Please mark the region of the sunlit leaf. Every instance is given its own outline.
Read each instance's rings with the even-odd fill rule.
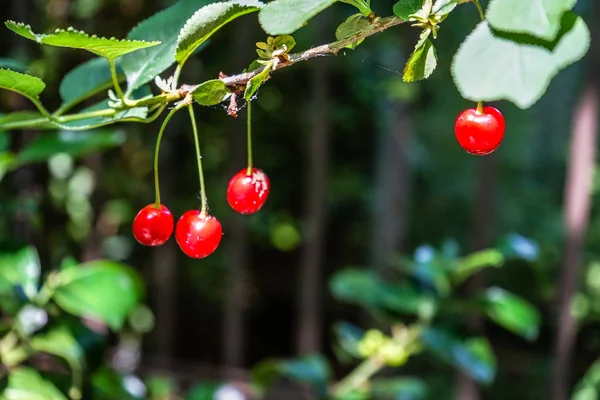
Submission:
[[[224,25],[236,18],[249,13],[258,11],[263,5],[259,0],[232,0],[230,1],[213,3],[199,9],[185,24],[182,28],[177,41],[176,59],[179,64],[183,64],[194,51],[213,34]]]
[[[38,372],[33,369],[25,367],[20,367],[10,371],[8,378],[8,385],[2,395],[4,399],[9,400],[67,400],[67,398],[49,381],[40,376]]]
[[[547,40],[554,40],[560,31],[561,25],[561,20],[565,12],[572,9],[577,0],[493,0],[489,4],[486,14],[486,19],[493,28],[500,30],[509,32],[529,34]]]
[[[66,311],[75,315],[95,318],[107,324],[114,329],[119,329],[123,324],[129,314],[139,302],[143,294],[143,288],[140,277],[131,268],[115,262],[98,260],[85,263],[76,268],[69,268],[58,272],[55,278],[56,286],[53,297],[57,304]]]
[[[219,79],[215,79],[204,82],[196,87],[191,94],[194,100],[199,104],[205,106],[216,105],[227,99],[231,93],[223,81]]]
[[[259,20],[263,28],[268,34],[273,35],[291,34],[300,28],[310,19],[336,2],[336,0],[276,0],[269,3],[260,11]]]
[[[24,37],[42,44],[86,50],[102,57],[113,60],[126,54],[148,47],[154,46],[160,44],[156,41],[151,42],[128,40],[120,40],[113,38],[106,38],[89,35],[83,31],[79,31],[71,27],[66,30],[58,29],[53,33],[49,34],[38,34],[34,33],[29,25],[12,21],[8,21],[4,24],[12,31]]]
[[[485,311],[489,318],[498,324],[515,333],[520,335],[529,340],[534,340],[538,337],[541,321],[541,317],[539,311],[527,301],[518,296],[498,287],[493,287],[486,290],[482,296],[485,306]]]
[[[0,89],[4,89],[16,92],[30,99],[37,99],[40,93],[44,90],[46,85],[43,81],[36,77],[5,69],[0,69]]]
[[[10,294],[15,286],[21,287],[23,291],[29,298],[33,298],[38,290],[39,281],[41,269],[38,253],[33,246],[25,247],[14,253],[9,252],[0,254],[0,295]]]
[[[590,33],[584,21],[571,12],[566,12],[562,19],[561,31],[554,42],[548,42],[528,36],[493,32],[487,22],[481,22],[463,43],[453,59],[452,72],[455,83],[463,97],[475,101],[491,101],[507,99],[525,110],[537,102],[546,91],[552,79],[559,71],[582,58],[588,51],[590,44]]]
[[[248,81],[244,95],[244,99],[249,102],[266,79],[269,77],[270,69],[269,67],[265,67],[264,70],[259,73]]]

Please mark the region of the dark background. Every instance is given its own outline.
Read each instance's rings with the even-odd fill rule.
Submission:
[[[327,277],[344,266],[383,266],[394,253],[411,254],[420,244],[459,245],[462,254],[489,246],[511,231],[535,239],[541,248],[538,262],[519,263],[482,275],[464,288],[496,284],[521,295],[539,307],[544,318],[540,338],[531,344],[497,327],[484,325],[479,327],[490,340],[498,357],[499,373],[494,386],[483,389],[484,399],[545,399],[553,360],[561,286],[560,270],[582,271],[572,383],[576,381],[599,353],[600,288],[592,279],[600,256],[600,214],[593,204],[580,262],[563,255],[568,238],[563,228],[570,140],[576,128],[597,131],[596,46],[585,60],[561,72],[539,104],[524,112],[506,101],[495,104],[505,115],[508,129],[502,146],[488,158],[468,156],[454,139],[454,119],[463,109],[475,106],[459,96],[449,72],[452,55],[479,19],[474,5],[460,6],[443,25],[437,40],[439,67],[429,81],[409,85],[402,82],[401,71],[419,32],[405,25],[371,37],[355,50],[345,50],[337,57],[324,57],[277,72],[260,91],[253,112],[255,164],[269,175],[273,188],[263,211],[251,217],[235,215],[225,200],[228,178],[245,166],[245,109],[237,120],[229,117],[222,106],[197,109],[210,210],[223,224],[225,235],[218,252],[203,261],[191,260],[181,254],[174,240],[158,250],[142,247],[133,240],[130,224],[137,210],[153,201],[152,156],[160,121],[149,125],[123,124],[113,127],[128,134],[124,146],[77,162],[75,167],[84,183],[95,182],[93,194],[82,203],[65,201],[66,185],[44,165],[25,168],[5,178],[0,187],[1,235],[35,244],[48,265],[55,265],[67,254],[83,259],[106,257],[123,260],[139,269],[147,280],[149,303],[156,315],[156,328],[145,338],[142,371],[168,371],[182,377],[208,378],[245,377],[247,369],[262,359],[319,351],[333,358],[330,326],[340,319],[369,324],[356,308],[336,303],[327,292]],[[165,0],[5,0],[1,6],[1,18],[26,22],[40,32],[71,26],[103,36],[124,37],[138,22],[174,2]],[[181,81],[190,84],[241,71],[254,59],[254,43],[265,39],[255,16],[245,16],[217,33],[203,51],[187,63]],[[162,199],[176,217],[200,204],[190,124],[183,112],[168,126],[161,151]],[[84,52],[39,46],[4,29],[0,31],[0,57],[18,58],[49,85],[41,99],[51,111],[59,106],[58,85],[68,71],[90,57]],[[349,5],[337,4],[295,35],[298,51],[334,40],[335,27],[351,13]],[[408,364],[404,371],[424,377],[440,397],[473,398],[448,389],[461,387],[454,371],[425,357]],[[0,110],[28,109],[30,104],[2,92]],[[594,22],[592,1],[580,0],[576,9],[591,26]],[[38,132],[12,132],[15,149],[26,144]],[[391,14],[392,1],[373,0],[372,8],[382,15]],[[595,201],[600,182],[595,178],[591,194]],[[337,366],[338,377],[347,372],[347,367]],[[594,110],[586,120],[585,106]]]

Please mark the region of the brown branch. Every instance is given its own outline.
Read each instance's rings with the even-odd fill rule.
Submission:
[[[392,27],[406,22],[397,17],[393,16],[391,17],[376,18],[372,23],[369,28],[353,36],[341,40],[311,48],[303,52],[291,54],[289,56],[289,60],[279,62],[273,70],[277,70],[291,66],[303,61],[323,56],[332,55],[337,55],[338,52],[349,45],[359,42],[368,37]],[[252,71],[226,77],[222,79],[227,86],[235,86],[246,85],[249,80],[263,71],[264,68],[259,68]]]

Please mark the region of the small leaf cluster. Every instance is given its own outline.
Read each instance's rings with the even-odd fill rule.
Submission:
[[[138,323],[130,325],[128,321],[143,306],[144,288],[141,277],[131,268],[123,264],[106,260],[97,260],[79,264],[71,258],[66,258],[58,268],[43,277],[39,257],[34,247],[28,246],[0,254],[0,305],[3,311],[3,322],[0,334],[0,360],[9,370],[7,387],[4,394],[7,398],[40,398],[56,400],[81,399],[82,395],[84,374],[87,370],[86,345],[78,335],[90,329],[86,327],[92,320],[96,324],[102,324],[117,332],[127,326],[145,333],[152,325]],[[23,365],[27,360],[34,359],[43,352],[65,362],[70,369],[71,383],[65,394],[50,380],[43,377],[33,369]]]

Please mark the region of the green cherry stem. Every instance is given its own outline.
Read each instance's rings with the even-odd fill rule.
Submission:
[[[159,170],[158,166],[159,162],[159,151],[162,138],[166,127],[168,123],[174,114],[179,111],[181,107],[177,107],[172,109],[166,117],[161,127],[157,138],[154,157],[154,169],[155,191],[155,205],[157,209],[160,209],[161,204],[159,182]]]
[[[201,212],[200,216],[202,217],[206,216],[207,210],[207,199],[205,191],[205,185],[203,172],[201,155],[198,135],[198,131],[192,104],[188,104],[188,108],[193,130],[195,145],[197,160],[198,169],[201,194]]]
[[[484,112],[483,102],[479,101],[477,104],[476,113],[480,115],[485,113]]]
[[[253,164],[252,149],[252,144],[251,121],[251,104],[250,100],[247,104],[248,113],[247,111],[247,146],[248,158],[247,175],[250,176],[252,175]]]
[[[483,9],[479,1],[480,0],[473,0],[473,2],[477,8],[480,16],[481,21],[483,21],[485,19]]]

